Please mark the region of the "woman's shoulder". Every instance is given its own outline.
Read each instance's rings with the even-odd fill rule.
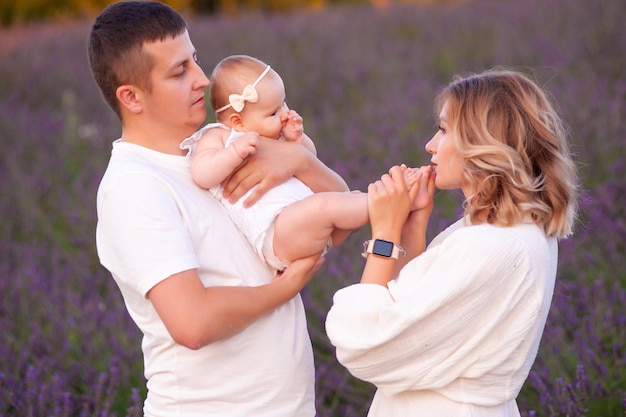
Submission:
[[[465,224],[461,226],[457,225],[458,222],[448,228],[452,230],[448,234],[456,239],[473,239],[480,238],[480,241],[485,243],[524,240],[534,240],[538,238],[545,239],[545,234],[539,226],[533,223],[521,223],[508,226],[495,225],[487,223],[475,224]]]
[[[533,222],[524,222],[515,224],[511,226],[503,226],[486,223],[472,224],[468,217],[463,217],[450,225],[437,235],[429,244],[429,248],[433,248],[442,244],[458,246],[457,245],[473,247],[477,249],[486,249],[488,248],[496,250],[512,245],[533,246],[546,244],[547,237],[542,228]]]
[[[549,239],[538,225],[531,223],[522,223],[511,226],[499,226],[485,223],[476,225],[467,225],[457,228],[442,242],[448,250],[460,251],[470,254],[499,258],[527,258],[536,256],[536,251],[551,253]]]

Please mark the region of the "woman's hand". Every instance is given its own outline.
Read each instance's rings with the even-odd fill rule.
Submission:
[[[401,238],[401,232],[419,188],[417,184],[419,177],[404,165],[393,167],[377,181],[368,186],[368,208],[372,232],[372,239],[383,239],[399,245]],[[397,275],[397,264],[401,262],[402,256],[398,259],[373,255],[368,255],[361,279],[361,283],[375,284],[384,286]]]
[[[406,167],[395,166],[390,169],[388,174],[384,174],[381,179],[373,183],[368,186],[368,208],[372,232],[372,238],[376,239],[378,238],[388,240],[397,244],[400,240],[402,228],[411,210],[412,205],[418,193],[419,189],[415,184],[412,185],[405,173]],[[419,181],[419,172],[417,181]]]
[[[410,260],[422,253],[425,249],[426,245],[426,231],[429,219],[433,209],[434,205],[433,199],[435,191],[435,174],[430,166],[423,166],[416,170],[419,180],[413,185],[416,189],[416,194],[412,202],[411,210],[402,227],[402,236],[400,240],[400,244],[405,250],[407,254],[404,263],[399,263],[400,267]]]
[[[420,179],[414,184],[419,187],[417,194],[412,205],[412,210],[427,210],[429,214],[433,209],[433,200],[435,188],[434,181],[435,175],[430,165],[428,166],[423,166],[417,169],[412,169],[416,172],[416,176]]]

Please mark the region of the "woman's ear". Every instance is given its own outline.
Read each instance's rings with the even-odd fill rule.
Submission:
[[[137,88],[131,85],[122,85],[117,88],[116,93],[117,98],[120,103],[121,107],[132,113],[136,114],[142,112],[141,97],[141,93],[137,89]]]

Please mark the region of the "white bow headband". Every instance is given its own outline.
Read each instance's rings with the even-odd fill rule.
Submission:
[[[229,94],[229,103],[217,110],[216,109],[216,113],[221,112],[231,107],[237,112],[241,112],[245,106],[245,102],[256,103],[258,100],[258,93],[255,87],[271,69],[269,64],[253,84],[249,84],[244,87],[242,94]]]

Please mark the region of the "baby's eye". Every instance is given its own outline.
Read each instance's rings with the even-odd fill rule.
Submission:
[[[439,128],[437,129],[443,133],[445,133],[445,128],[443,126],[439,125],[438,127]]]

